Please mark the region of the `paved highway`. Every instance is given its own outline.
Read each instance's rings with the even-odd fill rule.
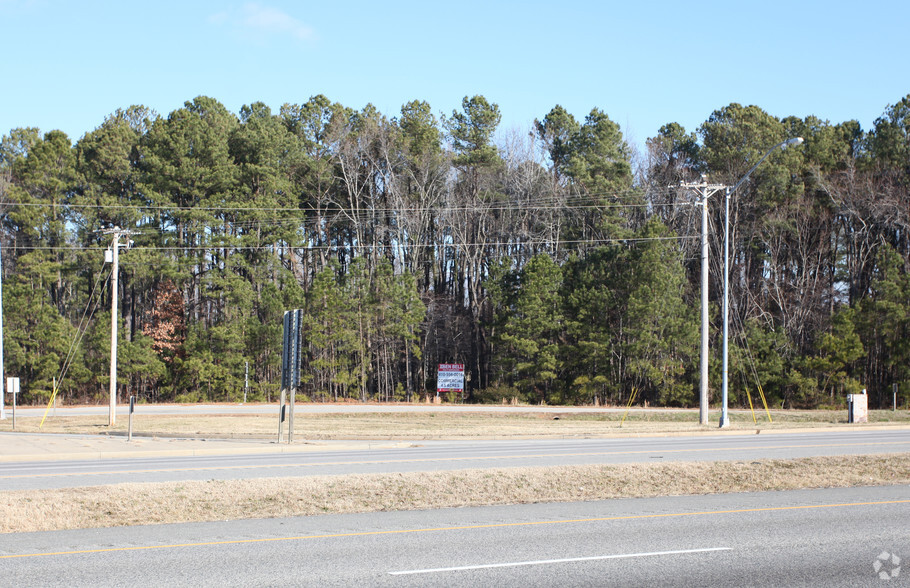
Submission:
[[[608,586],[890,586],[907,584],[910,556],[910,494],[906,486],[696,496],[344,515],[0,535],[0,572],[3,584],[13,586],[173,586]]]
[[[226,479],[389,472],[432,471],[475,468],[675,461],[753,460],[758,459],[910,452],[910,430],[780,434],[563,440],[423,442],[400,448],[350,451],[315,451],[245,455],[137,458],[83,461],[50,461],[19,463],[0,463],[0,488],[7,490],[44,489],[131,482]]]

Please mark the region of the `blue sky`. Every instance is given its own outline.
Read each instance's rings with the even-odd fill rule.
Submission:
[[[731,103],[756,104],[776,117],[813,115],[834,123],[857,118],[865,130],[891,105],[910,92],[906,63],[910,4],[904,0],[829,1],[697,2],[506,2],[465,0],[449,3],[418,1],[327,2],[264,0],[258,2],[172,1],[139,2],[38,0],[0,0],[0,37],[5,51],[0,61],[0,135],[20,125],[63,130],[75,141],[115,110],[139,103],[166,115],[197,95],[211,95],[235,113],[245,104],[262,100],[276,112],[283,103],[301,103],[318,93],[358,110],[370,101],[387,116],[395,116],[406,101],[427,100],[435,112],[451,114],[465,95],[482,94],[501,107],[502,129],[526,130],[558,103],[582,120],[592,107],[599,107],[620,125],[630,142],[640,145],[670,121],[694,131],[714,110]]]

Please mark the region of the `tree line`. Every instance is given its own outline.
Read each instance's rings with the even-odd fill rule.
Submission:
[[[774,407],[841,406],[847,393],[868,389],[873,407],[888,403],[896,383],[904,402],[910,394],[910,95],[888,107],[867,131],[855,121],[833,123],[810,116],[778,119],[756,106],[731,104],[717,110],[694,132],[669,122],[637,150],[605,112],[595,107],[581,121],[558,105],[524,130],[500,129],[500,108],[482,96],[466,97],[451,114],[434,114],[428,103],[414,100],[389,117],[370,105],[357,111],[318,95],[301,104],[286,104],[276,113],[260,102],[231,113],[215,99],[200,96],[164,117],[140,105],[118,110],[74,143],[61,131],[14,128],[0,142],[0,251],[2,262],[5,369],[22,380],[21,402],[47,401],[56,379],[66,400],[93,402],[107,397],[111,295],[119,298],[119,393],[151,401],[237,401],[248,369],[252,400],[271,400],[279,387],[283,311],[304,309],[301,395],[314,400],[413,400],[434,393],[437,363],[464,363],[468,382],[462,401],[618,404],[635,397],[651,405],[691,406],[698,401],[701,216],[692,193],[680,184],[700,179],[732,186],[773,146],[790,137],[804,137],[802,147],[773,152],[730,199],[731,403],[746,407],[761,392]],[[724,199],[721,193],[709,200],[711,347],[720,348]],[[114,227],[131,231],[132,248],[121,250],[118,292],[110,292],[111,268],[103,259]],[[720,356],[711,354],[712,391],[720,378]]]

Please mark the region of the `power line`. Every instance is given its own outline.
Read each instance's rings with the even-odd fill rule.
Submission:
[[[682,241],[698,239],[697,236],[684,236],[658,237],[596,238],[581,240],[534,240],[512,241],[488,241],[472,243],[460,241],[430,243],[386,244],[376,244],[300,245],[274,244],[251,246],[220,244],[176,246],[166,246],[162,247],[134,245],[130,248],[135,251],[207,251],[225,249],[232,251],[249,251],[282,249],[289,247],[296,249],[321,250],[331,251],[335,250],[403,248],[485,247],[494,247],[515,246],[513,247],[579,245],[621,243],[636,243],[658,241]],[[73,251],[73,246],[17,246],[12,249],[19,250]],[[85,247],[78,250],[80,252],[90,252],[105,251],[107,247]]]
[[[680,203],[666,202],[622,203],[573,205],[572,201],[584,202],[593,199],[606,197],[620,199],[630,197],[642,197],[646,198],[675,192],[675,187],[658,189],[640,190],[633,189],[617,192],[592,192],[562,196],[547,196],[524,200],[520,196],[502,195],[514,202],[497,207],[485,207],[494,210],[508,209],[519,205],[524,209],[533,204],[535,208],[547,209],[551,207],[542,205],[552,203],[552,208],[646,208],[656,206],[674,206]],[[164,205],[142,204],[100,204],[78,203],[57,203],[60,207],[74,209],[161,211],[239,212],[304,212],[306,208],[282,206],[265,207],[220,205],[194,205],[190,206],[173,204]],[[463,206],[446,206],[443,202],[436,206],[411,206],[380,208],[369,208],[373,211],[385,213],[390,212],[417,212],[433,210],[445,210],[452,211],[481,209],[490,202],[480,201],[477,205]],[[40,207],[50,206],[52,203],[36,202],[4,202],[3,206]],[[344,208],[333,200],[326,199],[328,205],[336,205],[330,208],[336,210]]]

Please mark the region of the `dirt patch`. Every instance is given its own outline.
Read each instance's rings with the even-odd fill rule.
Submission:
[[[847,456],[737,462],[636,464],[556,467],[552,468],[510,468],[408,473],[131,484],[38,491],[15,491],[0,493],[0,532],[6,533],[102,527],[363,512],[524,503],[597,500],[611,498],[902,484],[910,484],[910,453],[867,456]]]

